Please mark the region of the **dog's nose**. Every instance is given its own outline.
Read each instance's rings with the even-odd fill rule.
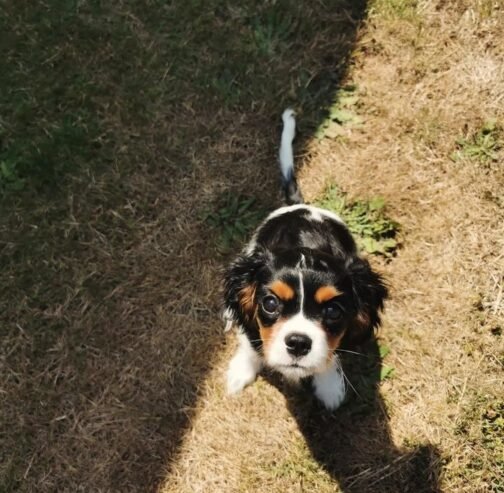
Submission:
[[[285,342],[288,353],[294,356],[303,356],[309,353],[311,349],[312,344],[312,340],[307,336],[303,334],[297,333],[291,333],[285,337]]]

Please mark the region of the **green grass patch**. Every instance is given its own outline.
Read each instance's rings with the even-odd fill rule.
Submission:
[[[345,222],[350,230],[354,235],[360,248],[370,254],[379,254],[388,257],[392,256],[398,247],[398,241],[397,236],[399,229],[398,223],[389,218],[385,212],[385,200],[380,197],[375,197],[367,201],[363,200],[349,201],[346,196],[337,186],[332,185],[327,188],[322,197],[313,203],[318,206],[329,210],[339,215]]]
[[[258,51],[263,55],[272,56],[281,51],[282,44],[286,45],[288,39],[296,30],[298,23],[297,19],[288,11],[283,12],[277,8],[264,12],[263,16],[257,16],[251,21],[253,36]]]
[[[499,13],[501,6],[499,2],[495,2],[495,0],[479,0],[474,7],[480,19],[483,20],[490,19],[495,15]]]
[[[25,188],[28,182],[36,188],[45,187],[53,188],[67,171],[76,171],[83,161],[90,160],[97,153],[98,145],[92,141],[98,134],[96,121],[86,113],[81,115],[75,114],[64,115],[59,121],[52,122],[43,132],[38,133],[30,138],[20,136],[7,143],[0,151],[0,193],[8,191],[19,191]]]
[[[398,19],[411,21],[416,19],[418,15],[418,0],[375,0],[371,5],[372,10],[376,13],[388,19]]]
[[[451,154],[451,159],[455,161],[460,161],[466,159],[482,163],[495,162],[498,160],[498,152],[502,147],[502,143],[501,138],[502,128],[498,125],[496,120],[489,120],[477,131],[473,134],[469,136],[461,137],[456,141],[456,150]]]
[[[376,197],[368,201],[348,201],[345,194],[334,186],[330,186],[319,200],[315,201],[314,204],[338,214],[346,223],[350,230],[354,235],[360,248],[370,254],[378,254],[388,257],[393,255],[398,246],[397,234],[399,229],[398,224],[385,215],[385,201],[380,197]],[[259,224],[266,215],[266,211],[258,206],[255,199],[247,196],[226,193],[217,202],[211,211],[204,211],[203,216],[204,221],[215,233],[217,250],[224,254],[228,253],[239,245]]]
[[[501,454],[504,454],[504,401],[493,401],[487,406],[482,415],[482,423],[481,428],[484,446],[492,450],[500,451]],[[501,465],[504,469],[504,456],[499,457],[502,461]]]
[[[250,197],[228,193],[220,198],[214,210],[204,213],[203,216],[205,222],[213,231],[215,235],[216,247],[219,252],[223,254],[227,254],[241,243],[252,230],[258,226],[260,222],[266,215],[266,211],[258,206],[255,199]]]
[[[389,365],[383,364],[383,360],[390,352],[390,348],[382,343],[378,348],[381,362],[382,361],[380,372],[380,381],[385,381],[383,380],[389,379],[393,377],[395,372],[395,368]]]
[[[338,91],[331,106],[330,106],[328,115],[319,126],[315,134],[318,139],[328,138],[333,139],[339,137],[344,136],[346,128],[358,126],[362,124],[362,118],[358,116],[355,110],[358,104],[359,98],[356,85],[347,85]]]

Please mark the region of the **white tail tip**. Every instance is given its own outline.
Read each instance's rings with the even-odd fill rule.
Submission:
[[[295,135],[295,113],[293,109],[289,108],[283,111],[282,118],[284,126],[283,133],[284,135],[288,135],[289,138],[293,139]]]

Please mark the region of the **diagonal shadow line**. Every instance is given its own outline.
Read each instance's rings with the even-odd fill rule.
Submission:
[[[317,46],[314,72],[305,83],[298,85],[293,96],[288,89],[294,81],[304,75],[301,67],[289,74],[289,78],[279,78],[274,72],[271,77],[269,90],[278,97],[273,100],[268,100],[268,105],[256,117],[262,127],[266,121],[268,126],[260,132],[259,138],[265,142],[270,150],[265,158],[256,159],[253,164],[256,168],[251,180],[243,180],[243,175],[247,176],[247,171],[233,162],[233,157],[229,156],[223,166],[206,172],[204,177],[209,181],[222,181],[223,169],[226,176],[226,192],[231,195],[243,195],[259,198],[259,206],[266,209],[278,206],[279,186],[275,163],[279,132],[271,132],[275,127],[279,130],[280,115],[286,106],[293,105],[302,111],[302,117],[298,122],[298,135],[296,144],[299,148],[303,148],[328,114],[328,110],[334,101],[334,94],[345,79],[358,30],[366,15],[366,0],[352,1],[343,0],[329,3],[320,2],[319,7],[327,10],[339,19],[329,31],[339,42],[331,46],[332,51],[323,51]],[[249,87],[249,96],[255,105],[262,105],[261,92]],[[184,437],[184,433],[193,417],[189,414],[185,423],[178,425],[180,441]],[[307,39],[295,43],[299,49],[300,43],[309,46],[308,51],[313,50],[313,44],[317,45],[316,34],[313,39]],[[201,237],[215,240],[208,234],[207,225],[200,230]],[[285,63],[292,57],[297,57],[295,51],[291,50]],[[213,256],[215,251],[211,246],[208,255]],[[169,466],[166,470],[166,478],[170,475]],[[203,373],[195,383],[197,387],[199,379],[204,379]],[[266,178],[260,180],[254,179],[259,175]],[[176,453],[168,456],[167,464]],[[198,354],[193,354],[194,359],[200,358]],[[221,256],[223,265],[226,259]],[[316,32],[317,26],[311,26]]]
[[[386,407],[379,390],[382,364],[377,342],[373,339],[365,349],[367,357],[363,359],[347,354],[342,356],[343,364],[352,385],[352,380],[356,379],[353,397],[336,413],[329,415],[305,389],[301,391],[291,388],[275,375],[266,373],[265,378],[285,394],[290,412],[295,419],[314,458],[336,481],[344,493],[383,492],[403,492],[410,491],[430,493],[440,492],[439,480],[441,459],[438,450],[430,444],[419,444],[404,450],[396,447],[392,439]],[[347,41],[347,51],[337,55],[346,62],[335,71],[329,62],[326,69],[310,88],[314,94],[311,104],[304,106],[301,121],[301,135],[298,139],[298,147],[303,150],[312,138],[314,131],[323,120],[348,72],[350,54],[356,40],[355,36],[366,15],[366,2],[356,2],[348,20],[354,28]],[[262,194],[264,190],[257,190],[249,185],[246,190],[249,195]],[[267,185],[270,196],[275,196],[276,181],[272,180],[272,185]],[[264,173],[271,176],[271,161],[264,163]],[[282,101],[282,106],[275,107],[276,114],[280,115],[285,106]],[[303,119],[309,123],[304,127]],[[264,203],[272,207],[271,201]],[[328,79],[331,84],[323,85]]]
[[[168,473],[193,418],[200,387],[223,340],[218,312],[219,300],[211,288],[219,283],[215,250],[193,216],[200,206],[200,174],[210,188],[223,179],[230,190],[237,192],[244,175],[249,194],[263,198],[263,206],[277,206],[278,183],[271,169],[278,138],[272,130],[286,105],[302,103],[299,146],[303,149],[322,120],[347,73],[358,30],[366,15],[366,0],[255,2],[245,8],[239,0],[207,2],[194,14],[197,3],[121,2],[115,7],[95,2],[63,3],[53,0],[34,8],[12,3],[7,12],[6,38],[12,67],[20,67],[24,85],[33,84],[34,107],[16,95],[30,92],[9,92],[14,110],[5,117],[13,129],[1,158],[15,159],[15,126],[29,137],[18,144],[24,153],[31,138],[35,141],[32,156],[21,155],[26,171],[34,173],[37,185],[6,203],[2,226],[10,233],[11,244],[2,254],[13,280],[7,287],[1,316],[7,330],[7,367],[12,368],[17,383],[3,406],[7,419],[6,448],[13,450],[3,485],[7,491],[137,491],[154,490]],[[266,178],[257,182],[235,163],[233,154],[213,168],[190,164],[194,155],[212,155],[212,143],[222,138],[225,131],[204,121],[223,108],[238,121],[243,113],[254,115],[257,136],[272,152],[257,161],[257,172]],[[342,457],[335,464],[331,450],[336,438],[359,442],[341,432],[341,419],[319,418],[319,411],[289,403],[315,458],[349,491],[357,491],[365,476]],[[256,65],[235,64],[250,57],[249,44],[238,45],[229,60],[220,31],[236,43],[244,32],[251,32],[262,58]],[[32,124],[43,112],[42,123],[57,121],[65,111],[72,116],[50,140],[37,136]],[[376,427],[383,430],[383,443],[391,447],[386,418],[376,418]],[[0,84],[15,86],[14,69],[0,75]],[[88,173],[54,165],[64,161],[83,164]],[[319,420],[332,430],[322,436],[316,427]],[[212,28],[201,37],[194,26],[208,25]],[[246,74],[261,69],[258,85]],[[184,81],[191,89],[178,100]],[[49,47],[41,56],[36,50],[42,45]],[[196,168],[197,178],[184,188]],[[174,59],[162,60],[167,52]],[[11,101],[2,99],[7,110]]]

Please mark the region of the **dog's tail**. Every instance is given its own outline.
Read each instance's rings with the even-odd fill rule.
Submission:
[[[293,147],[292,143],[295,136],[295,114],[293,110],[289,108],[284,111],[282,115],[283,125],[279,154],[280,169],[282,176],[282,184],[287,204],[299,204],[303,203],[303,198],[297,184],[294,169]]]

